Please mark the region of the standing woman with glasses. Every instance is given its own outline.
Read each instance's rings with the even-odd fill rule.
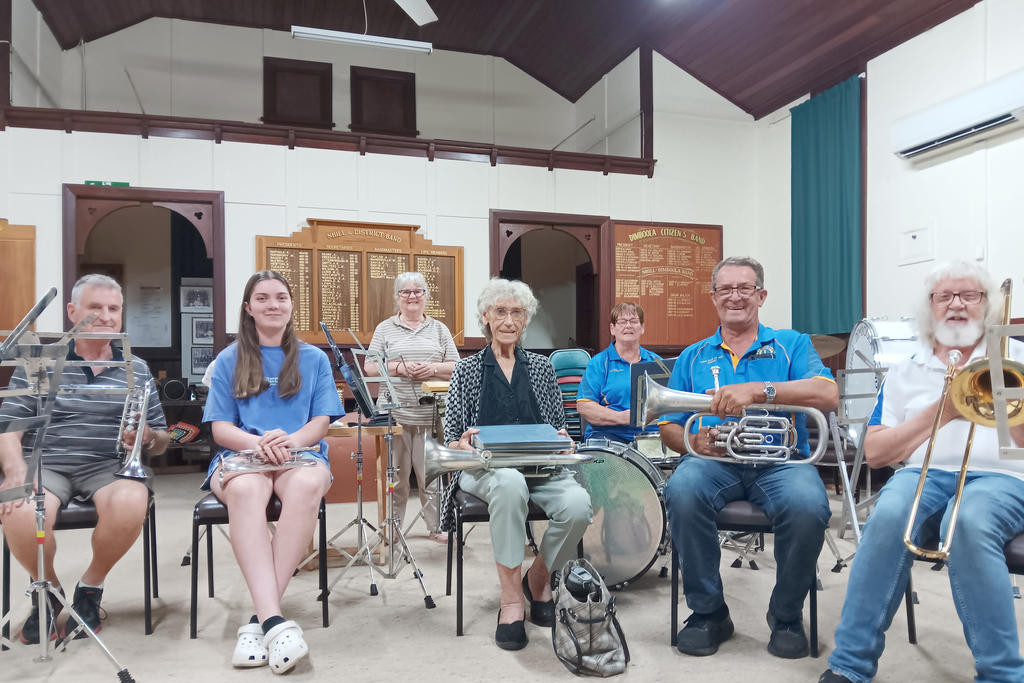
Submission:
[[[410,488],[410,474],[415,471],[423,518],[430,538],[439,543],[447,543],[447,535],[439,531],[437,480],[426,486],[424,469],[424,439],[432,424],[433,406],[419,404],[419,384],[428,380],[448,380],[459,357],[451,332],[443,323],[429,316],[426,311],[430,295],[424,276],[418,272],[406,272],[397,276],[394,283],[394,297],[397,313],[377,325],[368,350],[379,353],[386,351],[389,359],[387,373],[393,380],[396,396],[390,398],[384,390],[379,400],[400,404],[393,412],[396,422],[402,426],[402,432],[393,439],[393,457],[398,470],[398,481],[393,494],[394,511],[400,521],[404,519]],[[377,362],[367,360],[364,365],[365,374],[372,376],[381,375]]]
[[[289,671],[309,651],[298,625],[282,616],[281,600],[287,586],[312,537],[321,500],[331,483],[325,438],[330,422],[344,413],[328,359],[324,352],[297,339],[292,321],[293,301],[288,281],[276,271],[263,270],[250,277],[244,289],[237,339],[217,356],[203,418],[211,424],[213,439],[221,449],[210,463],[209,474],[201,488],[210,490],[228,507],[231,545],[253,601],[254,615],[239,631],[231,663],[237,667],[254,667],[268,664],[276,675]],[[320,451],[311,455],[314,465],[225,474],[220,460],[234,451],[253,450],[268,463],[280,464],[290,458],[289,449],[319,445]],[[281,500],[281,512],[273,537],[268,533],[265,510],[273,494]]]
[[[610,316],[610,329],[612,341],[608,348],[593,357],[588,364],[578,390],[577,405],[580,414],[587,422],[585,438],[601,437],[626,443],[632,442],[643,429],[630,426],[630,367],[633,363],[660,360],[660,356],[640,346],[640,338],[644,332],[644,311],[640,305],[632,302],[620,302],[613,307]],[[657,426],[653,425],[647,429],[657,434]]]
[[[532,623],[549,629],[554,623],[555,615],[550,583],[551,570],[559,568],[573,555],[591,520],[590,496],[566,467],[544,468],[543,476],[526,477],[519,469],[501,468],[458,472],[445,492],[443,528],[449,529],[452,514],[451,495],[456,486],[488,503],[489,525],[501,592],[495,643],[505,650],[519,650],[527,645],[524,598],[530,601]],[[549,423],[567,437],[562,399],[551,363],[546,357],[525,351],[521,346],[523,332],[537,308],[537,300],[526,283],[493,278],[483,289],[477,301],[480,323],[489,345],[477,353],[458,362],[452,377],[445,418],[445,440],[450,448],[471,449],[470,440],[481,425],[538,424]],[[527,509],[531,499],[549,516],[549,524],[540,545],[540,553],[524,576],[521,570],[525,554]]]

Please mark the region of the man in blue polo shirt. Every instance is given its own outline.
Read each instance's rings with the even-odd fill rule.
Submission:
[[[665,488],[666,506],[675,549],[681,557],[684,595],[693,612],[678,635],[677,648],[686,655],[712,655],[734,630],[724,598],[720,572],[721,556],[715,517],[728,502],[746,499],[761,507],[772,521],[775,535],[776,583],[768,607],[767,620],[771,631],[768,652],[783,658],[807,657],[809,645],[802,623],[803,602],[814,575],[830,513],[825,489],[815,468],[800,464],[760,465],[688,456],[684,456]],[[759,310],[766,299],[763,267],[753,258],[730,257],[718,263],[713,271],[711,296],[721,322],[716,334],[687,348],[677,359],[668,386],[675,390],[714,394],[708,411],[719,417],[739,415],[750,405],[776,403],[813,407],[825,412],[837,407],[838,388],[805,334],[790,330],[775,330],[759,323]],[[659,425],[665,446],[686,453],[683,425],[689,415],[671,415]],[[717,420],[706,420],[690,440],[695,450],[705,456],[724,456],[722,450],[714,446]],[[798,415],[797,425],[800,449],[809,453],[804,415]]]
[[[626,443],[631,443],[642,429],[630,425],[630,365],[637,362],[647,362],[662,359],[658,355],[640,346],[639,342],[644,330],[644,311],[640,305],[632,302],[620,302],[613,307],[610,316],[610,329],[612,341],[608,348],[594,356],[588,363],[578,390],[577,405],[580,414],[587,422],[585,438],[602,437]],[[656,431],[652,425],[650,431]]]

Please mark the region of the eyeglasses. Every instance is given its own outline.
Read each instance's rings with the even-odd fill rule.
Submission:
[[[398,295],[402,298],[406,299],[412,297],[418,297],[422,296],[426,293],[426,289],[403,289],[398,292]]]
[[[931,292],[930,297],[932,303],[942,305],[950,303],[954,297],[958,297],[964,305],[971,305],[980,303],[986,296],[985,291],[974,291],[952,292],[944,291],[942,292]]]
[[[762,288],[750,283],[740,285],[723,287],[715,287],[712,291],[717,298],[722,299],[727,299],[734,293],[738,294],[743,299],[749,298]]]
[[[497,319],[500,320],[510,317],[514,322],[523,322],[526,317],[526,311],[521,308],[514,308],[510,309],[503,307],[496,307],[490,309],[491,314]]]
[[[614,324],[618,327],[624,327],[632,326],[639,327],[642,323],[639,318],[631,318],[627,319],[619,318]]]

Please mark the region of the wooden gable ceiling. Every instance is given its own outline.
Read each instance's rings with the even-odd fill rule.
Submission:
[[[249,0],[245,2],[203,2],[199,0],[34,0],[61,47],[67,49],[105,36],[154,16],[287,31],[293,24],[362,33],[367,23],[370,34],[431,41],[437,49],[491,55],[504,58],[571,101],[575,101],[613,67],[639,47],[646,44],[757,119],[806,94],[819,91],[863,70],[868,60],[975,5],[975,0],[429,0],[440,21],[418,28],[392,0],[367,0],[368,23],[364,21],[363,0]]]

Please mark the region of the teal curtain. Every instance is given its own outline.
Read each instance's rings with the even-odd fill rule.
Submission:
[[[803,332],[829,334],[849,332],[855,322],[862,317],[861,238],[862,206],[860,79],[855,76],[793,108],[791,132],[791,195],[792,319],[794,328]]]

